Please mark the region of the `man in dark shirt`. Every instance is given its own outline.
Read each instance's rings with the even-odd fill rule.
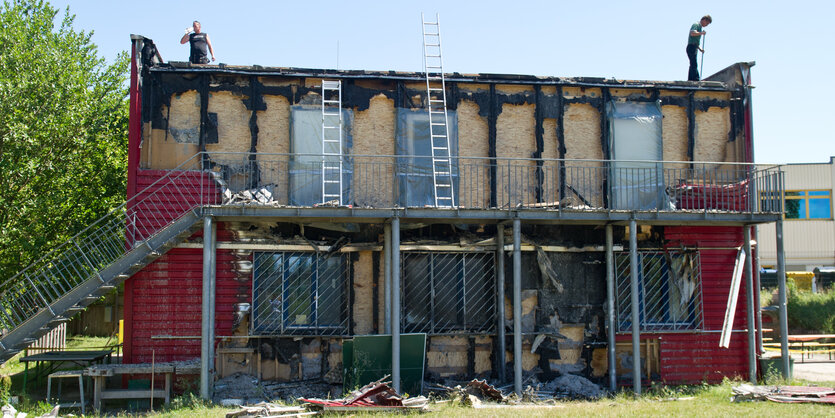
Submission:
[[[192,27],[186,28],[185,33],[181,39],[180,44],[190,43],[190,62],[196,64],[207,64],[209,61],[207,55],[207,49],[211,56],[211,60],[215,61],[212,45],[210,40],[208,34],[201,32],[201,25],[199,21],[194,21]]]
[[[700,77],[697,61],[697,50],[703,53],[705,52],[700,46],[701,37],[707,33],[702,29],[712,23],[712,19],[710,15],[706,15],[701,18],[700,23],[695,23],[691,26],[688,37],[686,52],[690,62],[688,76],[688,81],[699,81]]]

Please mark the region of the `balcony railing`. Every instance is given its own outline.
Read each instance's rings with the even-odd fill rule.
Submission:
[[[661,162],[594,160],[477,158],[463,157],[452,158],[449,172],[433,173],[431,157],[362,155],[343,157],[341,175],[327,171],[334,167],[332,156],[288,154],[207,153],[199,160],[202,170],[211,171],[223,194],[214,204],[245,204],[302,207],[335,206],[362,208],[394,208],[525,209],[583,211],[647,211],[664,212],[697,211],[723,213],[782,213],[782,174],[779,166],[759,166],[751,164],[704,162]],[[435,193],[453,197],[453,205],[435,206]],[[452,183],[452,188],[435,185]]]

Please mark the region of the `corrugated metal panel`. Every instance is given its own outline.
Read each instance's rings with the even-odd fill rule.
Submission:
[[[731,340],[730,347],[726,349],[719,347],[719,332],[701,332],[691,334],[656,334],[661,338],[660,354],[662,379],[669,383],[698,383],[704,381],[714,382],[721,381],[723,377],[747,376],[747,333],[733,333]],[[682,246],[700,248],[704,322],[705,330],[716,331],[722,328],[730,285],[737,252],[734,248],[742,245],[742,227],[689,227],[665,227],[664,234],[671,248]],[[744,280],[740,292],[733,329],[737,330],[746,328],[745,298],[746,292]]]
[[[833,166],[827,163],[825,164],[790,164],[783,167],[785,174],[786,190],[832,189],[832,172]]]

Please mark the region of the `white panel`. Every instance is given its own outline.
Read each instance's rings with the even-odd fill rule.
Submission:
[[[787,190],[832,189],[832,164],[791,164],[784,167]]]

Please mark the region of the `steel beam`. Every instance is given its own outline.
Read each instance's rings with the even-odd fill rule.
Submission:
[[[392,238],[392,232],[391,225],[387,223],[384,226],[384,246],[383,250],[384,268],[384,334],[392,334],[391,323],[391,306],[392,262],[391,254],[392,246],[391,242]]]
[[[521,304],[521,220],[517,218],[513,220],[513,313],[514,335],[514,389],[517,396],[521,396],[522,392],[522,342],[521,317],[522,313]]]
[[[640,342],[639,287],[637,243],[637,222],[633,219],[629,225],[630,259],[631,311],[632,356],[633,356],[633,389],[636,395],[641,395],[641,357]]]
[[[401,394],[400,345],[400,328],[401,322],[400,315],[401,309],[400,286],[401,281],[400,272],[400,220],[397,216],[391,219],[391,233],[392,237],[391,244],[391,266],[392,272],[391,285],[391,311],[392,361],[392,372],[391,376],[393,389],[397,392]]]
[[[213,287],[212,283],[215,269],[215,247],[213,229],[214,225],[212,217],[208,216],[204,218],[203,237],[203,265],[202,288],[202,310],[201,356],[200,393],[202,398],[206,400],[211,400],[212,388],[211,365],[213,361],[211,355],[214,337],[214,319],[212,316],[212,306],[215,302],[211,292]]]
[[[496,263],[497,279],[497,297],[496,301],[498,344],[497,369],[499,381],[503,383],[506,381],[506,359],[505,308],[505,263],[504,238],[505,228],[503,224],[497,224],[497,231],[496,239],[497,247]]]
[[[605,230],[606,250],[605,248],[606,264],[607,296],[607,323],[608,327],[607,332],[608,341],[607,356],[608,361],[609,387],[612,392],[616,391],[616,359],[615,361],[616,347],[615,334],[617,329],[617,325],[615,315],[615,291],[614,268],[613,235],[613,226],[607,223]]]
[[[754,290],[753,269],[753,265],[751,249],[751,235],[749,226],[743,226],[744,250],[746,255],[745,266],[747,310],[748,346],[749,366],[749,381],[753,384],[757,384],[757,373],[756,362],[757,358],[756,333],[755,314],[754,310],[755,306],[754,299],[755,295]]]
[[[785,256],[783,236],[783,219],[776,221],[776,239],[777,261],[777,273],[779,293],[779,316],[782,366],[782,377],[785,379],[790,379],[790,358],[788,348],[787,302]]]

